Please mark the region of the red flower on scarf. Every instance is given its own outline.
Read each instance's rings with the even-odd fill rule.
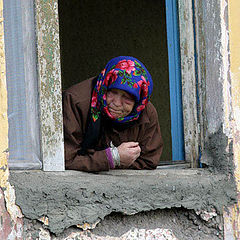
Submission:
[[[119,62],[118,63],[115,68],[118,68],[122,70],[127,70],[125,71],[129,74],[132,72],[130,71],[135,71],[135,63],[133,61],[129,60],[123,60]]]
[[[143,81],[141,86],[141,90],[143,95],[143,97],[147,97],[148,91],[148,87],[150,84],[151,83],[147,82],[144,76],[141,76],[141,77]]]
[[[150,82],[147,82],[144,76],[141,76],[142,79],[145,84],[147,84],[148,87],[150,84]]]
[[[148,99],[147,98],[142,100],[142,104],[145,105],[148,103]]]
[[[116,82],[117,77],[118,77],[117,73],[119,72],[113,69],[112,70],[108,72],[105,79],[104,78],[104,83],[106,86],[110,86],[115,80]]]
[[[93,91],[91,105],[91,107],[96,107],[97,101],[97,93],[94,91]]]
[[[136,83],[134,83],[133,87],[136,88],[138,88],[138,84]]]
[[[136,112],[138,112],[142,111],[145,107],[145,105],[141,105],[139,106],[138,106],[136,110],[138,111]]]

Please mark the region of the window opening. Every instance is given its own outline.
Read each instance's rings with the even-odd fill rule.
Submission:
[[[158,112],[161,129],[164,141],[164,151],[160,161],[172,159],[171,119],[170,104],[168,58],[165,1],[161,0],[157,1],[153,0],[149,0],[139,1],[136,5],[136,1],[96,1],[92,0],[86,1],[69,1],[59,0],[59,11],[60,33],[62,81],[63,90],[74,84],[99,74],[102,69],[111,58],[121,55],[129,55],[137,58],[144,63],[151,74],[154,82],[154,89],[152,101]]]

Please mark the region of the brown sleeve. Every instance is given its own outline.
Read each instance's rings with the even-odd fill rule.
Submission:
[[[63,112],[64,136],[65,158],[65,165],[66,169],[78,170],[83,171],[91,172],[104,171],[109,170],[110,166],[107,158],[105,150],[99,151],[89,150],[88,154],[84,156],[78,155],[78,151],[80,147],[83,137],[84,126],[83,121],[83,117],[87,115],[86,109],[80,109],[75,98],[72,94],[65,92],[63,95]],[[89,104],[86,105],[89,106]]]
[[[160,128],[158,120],[158,116],[155,108],[152,106],[151,110],[148,114],[149,116],[150,122],[145,124],[142,129],[140,133],[139,143],[141,148],[141,154],[139,158],[130,166],[130,168],[135,169],[155,169],[158,165],[162,153],[163,147],[163,140],[162,140]]]

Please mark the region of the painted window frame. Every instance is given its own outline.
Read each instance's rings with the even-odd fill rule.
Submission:
[[[42,164],[40,150],[40,144],[38,110],[37,68],[36,57],[36,43],[34,7],[34,0],[28,0],[20,1],[14,0],[10,1],[4,0],[3,3],[4,29],[5,52],[6,66],[6,76],[8,96],[8,119],[9,127],[8,134],[9,142],[8,147],[9,155],[8,164],[11,169],[37,169],[42,168]]]
[[[197,19],[194,13],[194,1],[180,0],[166,0],[166,9],[167,31],[168,38],[169,76],[170,96],[171,118],[172,150],[172,159],[173,163],[190,163],[191,167],[201,167],[200,160],[201,156],[203,132],[200,126],[201,119],[199,98],[198,94],[199,90],[198,75],[199,75],[197,58],[196,54],[197,50],[197,40],[195,26],[195,18]]]
[[[181,72],[180,57],[179,35],[178,12],[178,5],[177,0],[165,0],[166,10],[166,18],[167,36],[169,71],[169,78],[170,100],[171,122],[172,151],[172,161],[181,161],[185,160],[184,151],[183,121],[182,106]]]
[[[64,145],[63,130],[62,107],[61,73],[60,56],[59,32],[58,13],[58,0],[49,1],[33,0],[35,4],[36,37],[37,47],[38,77],[40,132],[41,157],[44,171],[64,171]],[[181,65],[182,95],[184,138],[185,161],[190,162],[192,167],[197,166],[199,143],[199,137],[197,115],[196,85],[194,35],[193,10],[192,1],[181,0],[177,0],[179,11],[179,22],[180,36],[179,34]],[[188,91],[190,89],[193,91]]]
[[[11,122],[9,132],[10,152],[9,165],[10,169],[39,169],[43,168],[44,171],[62,171],[65,169],[64,165],[64,148],[62,114],[62,98],[61,83],[60,52],[58,22],[58,8],[57,1],[27,0],[21,1],[15,0],[11,1],[5,0],[3,7],[5,29],[6,65],[6,76],[9,89],[8,100],[11,104],[10,114],[13,115],[18,111],[20,116]],[[22,129],[17,121],[21,121],[25,128]],[[11,160],[11,151],[15,157]],[[16,88],[21,82],[21,89]],[[25,156],[28,151],[33,153]],[[24,148],[20,147],[24,141]],[[19,128],[19,132],[13,132]],[[17,133],[19,137],[14,137]],[[24,137],[29,138],[25,141]],[[14,155],[15,148],[17,153]]]
[[[180,46],[181,68],[182,90],[183,121],[184,136],[185,156],[185,161],[190,163],[192,168],[199,167],[200,157],[201,157],[200,148],[200,127],[198,118],[198,114],[201,115],[198,111],[197,94],[199,86],[198,87],[196,65],[197,67],[196,48],[196,40],[197,38],[195,32],[195,20],[196,16],[194,14],[194,2],[186,0],[178,0],[179,22],[179,36]]]
[[[39,86],[39,100],[40,122],[41,149],[43,168],[44,171],[65,171],[64,148],[63,126],[62,103],[61,71],[60,56],[59,30],[58,11],[58,0],[53,0],[49,1],[35,0],[35,4],[37,45],[38,78]]]

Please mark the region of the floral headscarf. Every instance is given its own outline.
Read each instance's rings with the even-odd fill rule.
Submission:
[[[93,90],[91,104],[91,113],[93,121],[94,122],[98,120],[102,111],[109,117],[115,121],[121,123],[133,121],[138,119],[142,110],[144,109],[148,102],[153,88],[153,84],[152,79],[150,74],[144,65],[140,61],[133,57],[125,56],[122,56],[111,59],[107,64],[103,71],[99,74],[96,85]],[[135,105],[133,111],[127,116],[114,119],[110,113],[107,106],[106,98],[106,94],[108,90],[113,88],[120,89],[127,92],[135,97]]]

